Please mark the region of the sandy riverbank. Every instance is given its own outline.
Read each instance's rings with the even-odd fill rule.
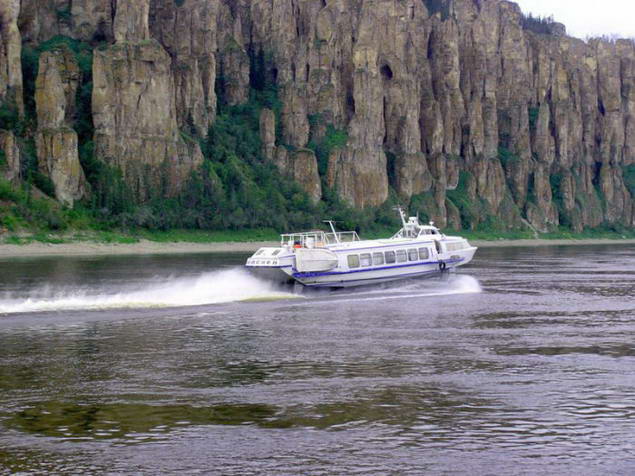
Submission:
[[[207,243],[192,243],[182,242],[166,243],[141,240],[137,243],[127,244],[113,244],[86,242],[78,242],[59,244],[35,243],[19,245],[0,244],[0,258],[50,256],[93,256],[151,254],[211,253],[216,252],[222,253],[241,252],[247,253],[255,250],[262,246],[276,246],[277,243],[267,242],[229,242]]]
[[[78,242],[62,244],[33,243],[24,245],[16,245],[0,244],[0,258],[51,256],[96,256],[146,254],[214,253],[251,252],[262,246],[276,246],[278,242],[238,242],[194,243],[179,242],[171,243],[161,243],[142,240],[138,243],[130,244],[109,244],[85,242]],[[486,241],[471,241],[475,245],[481,247],[518,247],[578,245],[606,245],[610,244],[625,245],[635,245],[635,240],[631,239],[619,240],[598,239],[562,240],[550,240],[539,239],[535,240],[508,240]]]

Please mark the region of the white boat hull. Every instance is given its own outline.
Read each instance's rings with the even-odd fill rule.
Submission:
[[[429,260],[425,262],[397,264],[367,269],[360,269],[344,271],[332,271],[324,273],[305,273],[295,272],[291,269],[285,270],[293,279],[308,287],[347,287],[365,285],[387,282],[403,279],[408,279],[426,277],[431,277],[469,263],[473,258],[476,248],[470,248],[453,254],[457,256],[443,260]]]

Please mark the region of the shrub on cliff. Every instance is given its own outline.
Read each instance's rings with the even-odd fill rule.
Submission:
[[[553,16],[544,17],[540,16],[534,16],[530,13],[527,15],[523,15],[522,20],[522,25],[525,30],[531,31],[538,34],[552,34],[554,25],[556,23]]]

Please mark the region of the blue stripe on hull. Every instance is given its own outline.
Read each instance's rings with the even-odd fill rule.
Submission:
[[[441,270],[431,270],[425,271],[389,276],[340,281],[311,283],[301,283],[308,287],[345,287],[350,285],[369,284],[392,281],[407,278],[412,278],[429,275],[440,274]]]

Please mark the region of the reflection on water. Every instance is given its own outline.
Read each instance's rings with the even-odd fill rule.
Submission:
[[[249,301],[257,294],[290,292],[248,281],[235,267],[244,256],[147,257],[94,259],[17,260],[0,263],[0,365],[0,471],[35,473],[152,473],[209,471],[213,467],[223,474],[353,474],[490,473],[494,467],[498,474],[539,473],[630,474],[635,466],[635,377],[633,333],[635,329],[635,257],[630,246],[480,250],[474,265],[448,280],[410,281],[365,289],[303,293],[299,299]],[[73,295],[82,302],[67,303]]]
[[[162,435],[177,427],[196,425],[238,425],[248,423],[265,424],[275,413],[275,409],[266,405],[220,405],[213,407],[195,407],[183,405],[111,404],[100,404],[82,405],[53,401],[37,404],[10,416],[3,422],[6,426],[38,435],[56,437],[63,440],[116,439],[132,442],[141,442],[156,438],[165,439]]]

